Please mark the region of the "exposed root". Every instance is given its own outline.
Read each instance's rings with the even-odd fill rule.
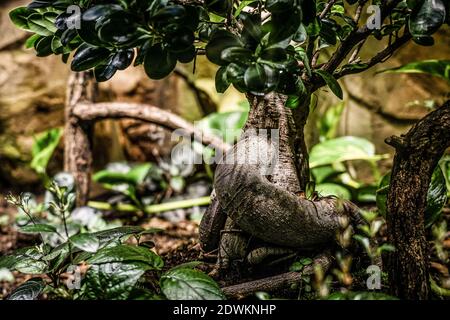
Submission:
[[[305,275],[313,275],[315,268],[319,265],[324,272],[329,268],[332,262],[331,256],[326,254],[321,254],[314,259],[314,263],[306,267],[300,272],[289,272],[274,276],[234,285],[222,288],[225,295],[229,298],[240,299],[253,294],[258,291],[271,292],[287,288],[294,284],[298,284]]]

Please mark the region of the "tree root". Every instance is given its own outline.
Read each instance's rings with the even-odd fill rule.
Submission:
[[[316,267],[320,266],[324,272],[329,269],[332,262],[332,257],[327,254],[322,254],[315,257],[313,264],[307,266],[300,272],[289,272],[265,278],[239,284],[223,287],[222,290],[228,298],[236,299],[240,299],[253,294],[258,291],[271,292],[287,288],[294,284],[298,284],[304,275],[313,275]]]
[[[226,156],[223,163],[218,165],[216,170],[215,185],[216,194],[222,209],[240,228],[249,234],[268,243],[292,248],[309,249],[333,241],[337,232],[346,221],[356,225],[362,222],[358,208],[350,202],[332,197],[321,198],[317,201],[308,200],[283,189],[270,182],[264,174],[272,164],[274,148],[268,142],[266,138],[255,136],[247,136],[232,149]],[[227,157],[233,156],[237,159],[233,164]],[[247,156],[246,163],[240,161]]]

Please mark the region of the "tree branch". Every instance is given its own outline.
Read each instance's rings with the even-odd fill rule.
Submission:
[[[368,61],[365,63],[357,64],[361,66],[357,68],[351,68],[356,65],[349,64],[345,66],[339,71],[334,74],[335,78],[338,79],[346,75],[358,73],[365,71],[374,66],[380,63],[384,62],[396,51],[410,40],[412,39],[411,33],[407,32],[404,35],[398,38],[391,44]]]
[[[195,82],[189,74],[185,71],[180,68],[175,68],[174,73],[176,75],[183,79],[187,85],[193,92],[196,98],[197,102],[201,108],[204,115],[208,115],[212,113],[217,111],[217,106],[208,93],[204,90],[198,87]]]
[[[65,108],[64,149],[64,170],[71,173],[74,177],[77,187],[77,206],[82,206],[86,204],[88,199],[90,183],[90,175],[92,164],[92,140],[93,124],[89,121],[80,121],[74,114],[74,110],[79,103],[93,103],[98,89],[97,84],[94,80],[92,74],[88,72],[71,73],[67,88]]]
[[[387,121],[393,124],[402,125],[411,125],[416,123],[420,119],[411,117],[404,118],[399,116],[394,113],[384,111],[381,105],[376,105],[367,101],[367,100],[357,96],[349,90],[347,90],[348,97],[353,100],[359,105],[365,108],[373,113],[378,115]]]
[[[366,24],[358,29],[356,29],[343,41],[341,43],[328,62],[324,66],[322,69],[330,73],[334,72],[336,69],[355,46],[362,41],[368,37],[373,31],[371,28],[370,30]],[[381,18],[382,22],[389,14],[402,0],[386,0],[381,6],[380,10]]]
[[[433,172],[444,152],[450,145],[450,99],[440,108],[430,113],[410,129],[407,134],[397,137],[392,137],[385,142],[395,147],[396,151],[387,201],[387,220],[388,242],[396,247],[395,253],[390,253],[386,258],[386,263],[388,267],[392,293],[402,299],[425,299],[429,297],[430,289],[428,268],[429,250],[425,234],[425,212],[427,205],[427,193]]]
[[[333,6],[337,1],[338,0],[329,0],[322,12],[320,13],[319,18],[322,19],[326,16]]]
[[[189,122],[174,114],[153,106],[143,104],[114,102],[106,103],[84,104],[78,104],[73,110],[73,114],[80,119],[87,121],[96,121],[109,118],[129,118],[153,123],[172,130],[181,129],[188,135],[199,141],[205,145],[210,145],[220,152],[224,152],[231,147],[221,139],[213,135],[209,135],[204,133]]]

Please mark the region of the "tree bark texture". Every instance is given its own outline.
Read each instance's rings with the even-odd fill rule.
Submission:
[[[73,174],[78,184],[77,205],[85,205],[88,199],[90,178],[92,163],[92,130],[95,122],[107,119],[121,119],[125,118],[143,121],[155,124],[171,130],[182,129],[182,134],[191,137],[207,146],[212,146],[223,154],[232,147],[220,139],[213,135],[209,135],[204,133],[189,122],[174,114],[153,106],[144,104],[116,102],[96,103],[92,102],[93,93],[89,91],[90,84],[86,75],[74,75],[69,86],[68,99],[66,113],[66,121],[65,170]]]
[[[332,262],[332,258],[328,255],[322,254],[314,258],[314,263],[305,267],[301,272],[289,272],[278,275],[252,281],[224,287],[221,289],[228,298],[237,299],[244,298],[259,291],[270,292],[290,287],[291,286],[300,283],[305,275],[314,275],[314,270],[316,265],[320,265],[323,272],[327,272]]]
[[[270,177],[271,182],[294,193],[304,190],[309,179],[309,167],[307,161],[308,157],[306,147],[302,138],[303,134],[303,127],[297,129],[298,125],[305,125],[308,112],[309,101],[305,103],[303,113],[305,114],[303,123],[295,124],[291,111],[283,106],[286,98],[279,94],[272,93],[264,96],[258,96],[248,95],[248,100],[250,104],[250,111],[241,140],[245,140],[246,134],[251,131],[257,131],[264,128],[269,135],[271,129],[279,129],[279,148],[280,152],[279,163],[274,170],[275,174]],[[224,208],[228,204],[220,204],[215,190],[212,195],[212,202],[205,213],[201,222],[199,233],[200,240],[203,250],[208,251],[212,251],[218,247],[221,236],[221,232],[224,228],[227,218],[227,214]],[[235,236],[226,233],[222,235],[225,238]],[[295,150],[297,146],[301,146],[296,153]],[[298,167],[303,169],[297,171]]]
[[[64,155],[64,170],[71,173],[74,177],[77,188],[77,195],[76,206],[82,206],[87,204],[90,185],[92,162],[92,144],[93,122],[81,120],[72,114],[74,109],[79,103],[92,103],[95,98],[97,90],[97,86],[91,74],[87,72],[80,73],[72,73],[70,77],[66,96],[64,142],[65,140]]]
[[[104,102],[106,103],[84,104],[80,103],[73,108],[73,114],[84,121],[98,121],[106,119],[121,119],[125,118],[139,120],[155,124],[171,130],[176,130],[181,129],[184,134],[200,141],[205,145],[209,145],[223,153],[231,147],[221,139],[213,135],[208,135],[204,133],[189,122],[178,116],[172,113],[151,105],[134,103],[112,102]]]
[[[285,98],[281,95],[272,93],[262,97],[250,96],[251,109],[241,140],[225,156],[222,162],[217,166],[215,176],[215,196],[212,204],[204,216],[200,228],[200,240],[205,251],[210,251],[219,244],[219,265],[227,267],[229,257],[237,258],[244,252],[248,253],[249,248],[243,248],[243,242],[254,237],[267,244],[300,249],[310,249],[326,243],[332,242],[340,225],[340,217],[348,217],[353,222],[360,222],[358,208],[349,202],[331,198],[323,198],[317,201],[312,201],[299,194],[309,181],[308,155],[303,137],[303,131],[308,113],[309,99],[294,113],[284,106]],[[275,143],[266,133],[270,134],[271,129],[279,129],[279,139]],[[222,230],[221,234],[217,236],[217,230]]]
[[[385,140],[387,144],[395,147],[396,151],[387,201],[387,215],[388,241],[395,246],[396,251],[387,255],[387,260],[392,294],[404,299],[427,299],[429,295],[428,250],[425,232],[424,214],[426,207],[427,192],[433,172],[439,160],[450,145],[450,101],[447,101],[443,106],[429,114],[410,129],[406,134],[399,137],[394,136]]]

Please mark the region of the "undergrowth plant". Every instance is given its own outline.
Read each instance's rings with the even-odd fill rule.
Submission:
[[[15,196],[11,195],[7,197],[8,202],[18,207],[28,218],[27,223],[19,228],[19,232],[38,235],[39,239],[35,245],[18,249],[11,254],[0,258],[0,268],[35,276],[18,287],[7,296],[9,300],[37,299],[43,294],[58,299],[207,299],[225,299],[219,287],[210,277],[195,268],[199,263],[184,264],[169,270],[164,270],[164,260],[151,249],[155,245],[145,237],[161,230],[156,229],[146,229],[136,226],[124,226],[93,232],[80,228],[75,232],[71,232],[69,226],[74,199],[74,191],[53,181],[47,189],[52,198],[47,207],[48,212],[61,219],[62,230],[53,224],[45,223],[35,214],[29,195]],[[48,235],[53,235],[59,238],[58,242],[49,241]]]

